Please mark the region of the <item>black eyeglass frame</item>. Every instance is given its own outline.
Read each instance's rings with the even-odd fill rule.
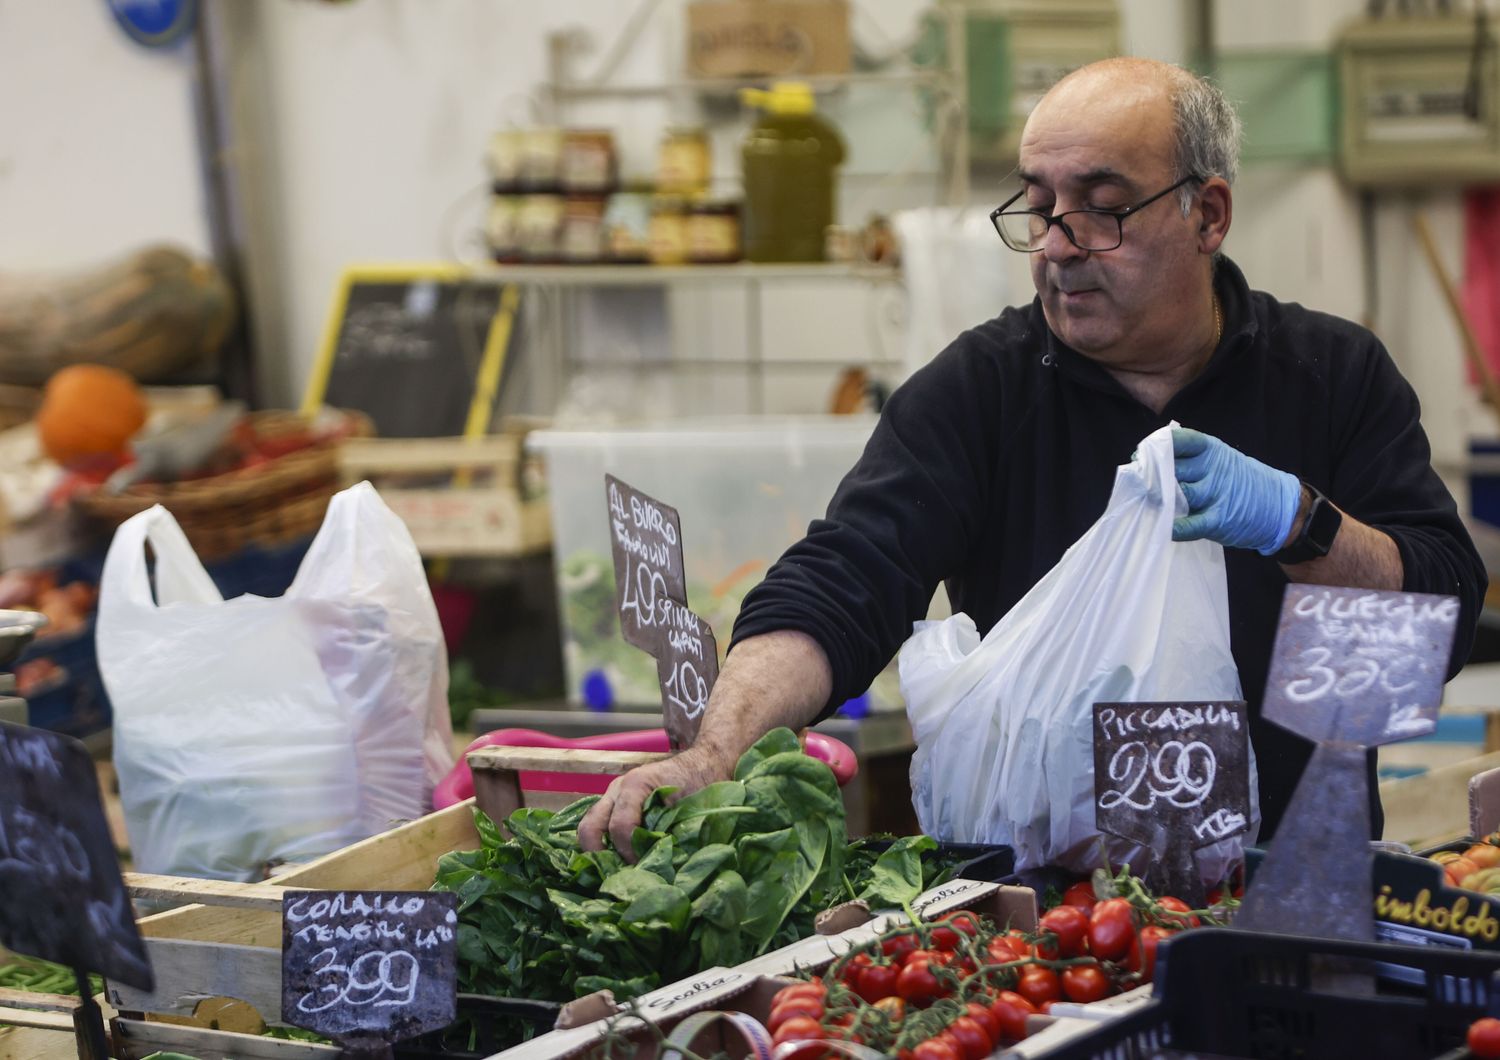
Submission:
[[[1047,236],[1054,224],[1060,227],[1071,243],[1079,249],[1088,252],[1107,252],[1118,248],[1123,242],[1123,222],[1158,200],[1177,190],[1190,182],[1203,182],[1207,179],[1191,173],[1170,186],[1132,205],[1119,210],[1077,209],[1054,215],[1035,210],[1009,211],[1008,207],[1024,196],[1024,188],[991,212],[989,216],[992,226],[1008,248],[1021,253],[1037,253],[1044,249]],[[1079,243],[1071,227],[1064,219],[1076,214],[1090,214],[1114,219],[1117,226],[1117,241],[1108,247],[1086,247]],[[1047,227],[1034,247],[1026,248],[1015,246],[1007,237],[1001,223],[1002,216],[1022,216],[1041,219]]]

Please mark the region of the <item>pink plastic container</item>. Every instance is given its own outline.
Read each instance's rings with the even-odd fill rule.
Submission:
[[[567,739],[531,729],[508,728],[483,734],[469,744],[464,753],[486,747],[499,746],[666,752],[670,749],[665,729],[639,730]],[[602,774],[574,774],[522,771],[519,779],[523,790],[577,792],[583,794],[602,794],[614,777]],[[806,753],[829,765],[842,788],[858,773],[857,759],[851,749],[841,741],[815,732],[808,732],[805,744]],[[473,779],[465,757],[461,756],[451,771],[434,789],[433,806],[436,811],[474,796]]]

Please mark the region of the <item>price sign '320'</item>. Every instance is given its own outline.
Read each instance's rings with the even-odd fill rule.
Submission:
[[[1294,584],[1287,586],[1262,710],[1268,719],[1313,741],[1336,740],[1364,746],[1373,746],[1424,735],[1433,731],[1460,610],[1457,597]]]

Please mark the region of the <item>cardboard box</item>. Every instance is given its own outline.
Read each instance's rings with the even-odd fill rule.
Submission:
[[[687,6],[687,74],[696,78],[725,78],[843,74],[852,68],[848,0],[696,0]]]

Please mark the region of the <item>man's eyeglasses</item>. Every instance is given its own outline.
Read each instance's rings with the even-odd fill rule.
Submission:
[[[1054,215],[1037,210],[1009,210],[1026,192],[1021,191],[990,213],[990,220],[1007,246],[1019,252],[1032,253],[1042,250],[1052,225],[1057,225],[1075,246],[1086,251],[1108,251],[1118,248],[1123,240],[1123,221],[1186,184],[1204,179],[1190,174],[1163,190],[1133,205],[1117,210],[1079,209]]]

